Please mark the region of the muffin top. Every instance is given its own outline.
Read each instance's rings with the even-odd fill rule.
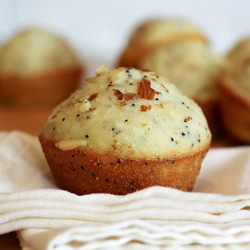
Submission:
[[[245,98],[250,99],[250,37],[248,37],[239,42],[228,54],[226,58],[226,63],[225,70],[230,79],[230,80],[226,82],[237,92],[242,96]]]
[[[111,154],[120,157],[158,159],[169,157],[181,157],[195,153],[199,151],[206,150],[210,143],[211,135],[205,118],[199,106],[193,101],[179,92],[176,87],[165,79],[152,72],[139,70],[131,68],[119,68],[111,70],[102,65],[97,71],[96,77],[87,79],[84,85],[53,111],[42,134],[45,139],[55,142],[56,147],[65,150],[80,148],[84,150],[104,154]]]
[[[237,43],[229,52],[227,56],[227,60],[228,59],[233,62],[236,62],[237,64],[241,64],[245,62],[247,57],[248,59],[250,56],[250,37],[246,37]]]
[[[152,19],[142,23],[142,24],[138,26],[132,34],[127,47],[133,47],[148,46],[156,44],[160,42],[180,36],[194,36],[201,40],[205,41],[206,39],[202,34],[200,30],[191,23],[184,20],[178,19]]]
[[[0,74],[20,76],[24,76],[32,74],[38,74],[47,73],[55,70],[66,69],[77,66],[80,66],[79,62],[76,56],[72,50],[64,40],[60,37],[52,33],[39,28],[34,28],[30,29],[27,29],[17,35],[6,43],[0,50]]]
[[[200,41],[194,40],[188,40],[186,41],[181,41],[173,44],[157,47],[149,53],[145,57],[141,63],[140,68],[149,69],[167,78],[177,86],[183,93],[192,98],[201,100],[205,100],[215,98],[217,94],[217,80],[220,67],[220,59],[210,47]]]

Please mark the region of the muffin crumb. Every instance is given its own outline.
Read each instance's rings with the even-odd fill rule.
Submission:
[[[110,71],[109,70],[108,66],[103,64],[104,65],[100,65],[96,71],[96,75],[98,76],[106,73]]]

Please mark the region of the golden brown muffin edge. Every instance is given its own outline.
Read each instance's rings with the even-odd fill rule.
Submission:
[[[105,193],[118,194],[118,195],[130,193],[148,187],[157,185],[162,186],[176,188],[185,191],[192,191],[197,177],[199,173],[202,162],[209,148],[209,145],[202,150],[194,154],[183,157],[162,159],[126,159],[120,158],[111,153],[107,154],[99,154],[94,152],[81,150],[80,148],[66,151],[64,151],[56,147],[54,142],[46,139],[41,135],[39,137],[43,150],[53,174],[60,188],[65,189],[76,194]]]

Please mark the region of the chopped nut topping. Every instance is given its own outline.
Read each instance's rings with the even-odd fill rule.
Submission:
[[[86,140],[76,139],[74,140],[70,139],[66,139],[68,140],[63,140],[56,143],[55,144],[56,147],[64,151],[69,150],[75,149],[75,148],[79,147],[83,147],[87,146],[87,142]]]
[[[97,93],[90,95],[91,96],[87,99],[90,101],[94,100],[98,95],[98,93]]]
[[[146,105],[148,106],[144,105],[141,105],[140,107],[140,111],[143,112],[148,112],[146,111],[151,110],[151,105]]]
[[[100,65],[96,71],[96,75],[99,75],[104,74],[108,72],[109,72],[109,67],[108,69],[107,65],[103,65],[105,64],[101,65]]]
[[[188,116],[184,118],[184,122],[187,122],[191,120],[193,118],[189,116]]]
[[[116,89],[113,89],[113,92],[115,96],[116,96],[118,100],[124,100],[122,99],[127,100],[131,100],[137,96],[137,94],[133,93],[126,93],[124,94],[120,91]]]
[[[155,90],[151,88],[150,83],[148,80],[144,79],[139,82],[138,90],[138,94],[140,98],[149,100],[153,100],[156,93],[156,91]]]
[[[138,94],[132,93],[125,93],[123,96],[125,100],[130,100],[134,99],[137,95]]]
[[[82,113],[90,110],[91,109],[91,105],[90,101],[86,99],[87,100],[85,100],[80,104],[79,108],[79,112],[83,112]]]
[[[116,96],[118,100],[122,100],[123,98],[123,93],[120,91],[116,89],[113,89],[113,94]]]

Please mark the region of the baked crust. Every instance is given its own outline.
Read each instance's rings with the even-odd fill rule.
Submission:
[[[245,98],[236,91],[234,91],[229,82],[231,80],[227,75],[223,75],[220,80],[220,85],[219,83],[221,95],[221,100],[220,98],[221,103],[222,115],[224,124],[229,133],[236,138],[244,142],[249,143],[250,141],[250,99]]]
[[[143,46],[137,47],[139,46],[127,47],[125,50],[121,55],[116,64],[116,67],[133,67],[138,68],[140,65],[140,63],[143,59],[150,51],[156,47],[175,43],[180,41],[189,40],[198,40],[202,41],[206,43],[207,41],[206,37],[201,34],[197,33],[192,33],[194,34],[182,34],[176,35],[172,37],[168,37],[165,39],[151,45]]]
[[[64,151],[56,147],[54,142],[45,138],[42,134],[39,138],[48,163],[57,182],[60,187],[80,195],[80,194],[99,193],[126,194],[151,186],[157,185],[181,189],[184,191],[191,191],[194,186],[197,175],[198,176],[202,161],[208,150],[209,145],[205,148],[194,154],[183,157],[170,158],[162,160],[154,159],[123,159],[118,157],[111,153],[107,154],[102,154],[89,151],[85,151],[79,148],[71,150]]]
[[[1,105],[0,108],[0,130],[6,131],[19,130],[38,136],[44,126],[45,123],[48,117],[51,113],[53,108],[51,107],[35,107],[19,106]]]
[[[24,76],[20,77],[15,75],[6,75],[0,74],[0,97],[4,103],[15,105],[42,105],[53,106],[68,97],[79,85],[80,79],[83,73],[83,69],[79,66],[75,66],[68,69],[63,69],[44,74],[39,75],[35,75]]]

